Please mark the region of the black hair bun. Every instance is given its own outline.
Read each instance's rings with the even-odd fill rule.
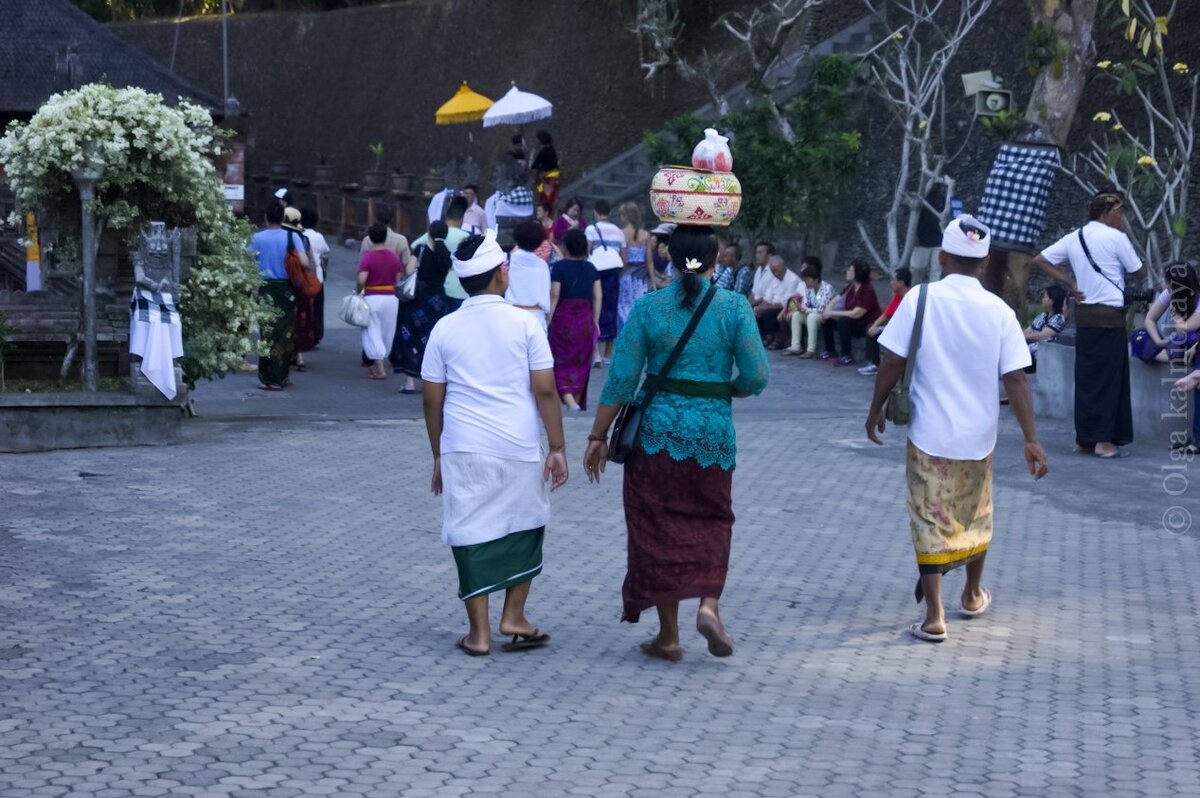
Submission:
[[[469,261],[474,257],[477,251],[486,239],[484,235],[473,234],[464,239],[457,248],[454,254],[455,258],[460,261]]]

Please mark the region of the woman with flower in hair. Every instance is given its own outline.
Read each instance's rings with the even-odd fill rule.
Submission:
[[[733,520],[731,489],[735,455],[735,434],[731,409],[731,399],[759,394],[767,384],[768,364],[753,312],[744,295],[716,289],[711,283],[719,242],[711,227],[680,225],[670,237],[669,254],[678,279],[662,290],[646,294],[636,302],[617,340],[607,383],[603,390],[583,463],[591,482],[599,479],[608,456],[608,431],[622,406],[645,396],[638,386],[643,370],[659,387],[644,413],[639,438],[624,467],[624,503],[628,536],[628,568],[623,588],[624,620],[634,624],[645,609],[656,608],[660,622],[659,634],[640,645],[645,654],[675,662],[683,657],[678,628],[679,602],[688,599],[700,599],[696,625],[713,656],[730,656],[734,642],[723,625],[718,606],[728,567]],[[699,321],[667,375],[657,378],[695,313]]]

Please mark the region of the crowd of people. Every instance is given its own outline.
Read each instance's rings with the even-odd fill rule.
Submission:
[[[1065,329],[1073,313],[1076,330],[1076,450],[1105,459],[1122,456],[1131,437],[1125,285],[1146,271],[1120,229],[1123,199],[1110,191],[1093,198],[1089,224],[1044,250],[1034,263],[1055,281],[1040,296],[1040,310],[1023,329],[1012,309],[979,283],[992,245],[987,226],[965,214],[950,222],[933,253],[922,253],[922,283],[905,267],[890,275],[891,301],[882,306],[867,261],[847,263],[841,290],[825,279],[821,259],[809,255],[793,270],[770,241],[758,242],[748,263],[738,241],[722,240],[712,228],[663,224],[646,230],[636,205],[621,206],[615,223],[609,204],[568,198],[557,215],[549,204],[514,227],[512,251],[501,249],[494,230],[467,231],[474,198],[464,191],[412,246],[381,217],[363,240],[357,285],[371,312],[362,334],[363,361],[372,380],[403,373],[405,394],[421,389],[434,464],[431,488],[443,497],[443,538],[453,551],[470,630],[457,646],[472,657],[490,653],[489,593],[506,590],[500,625],[507,651],[541,647],[550,637],[524,614],[531,580],[540,571],[550,492],[568,480],[562,413],[587,411],[594,369],[608,365],[582,464],[590,481],[599,480],[608,460],[611,428],[632,407],[641,407],[635,444],[625,458],[623,491],[628,540],[623,619],[631,622],[655,608],[660,631],[641,645],[647,655],[675,662],[683,656],[678,617],[680,601],[699,598],[696,627],[714,656],[731,655],[735,644],[719,612],[732,535],[731,479],[736,457],[731,401],[763,391],[770,371],[769,353],[851,367],[876,378],[866,435],[878,444],[894,389],[904,380],[913,406],[906,458],[910,523],[919,572],[916,600],[926,602],[926,617],[908,630],[917,639],[936,643],[948,638],[940,585],[943,573],[963,565],[968,575],[959,610],[965,618],[987,613],[993,598],[981,579],[992,532],[992,460],[1000,404],[1010,404],[1024,435],[1028,472],[1040,479],[1049,469],[1035,427],[1028,375],[1036,372],[1038,350]],[[258,369],[264,389],[278,390],[320,333],[311,324],[319,298],[297,299],[289,287],[286,259],[298,254],[306,269],[320,270],[328,248],[308,235],[317,220],[280,200],[267,210],[267,227],[255,236],[266,298],[282,310]],[[1191,266],[1172,266],[1134,344],[1134,354],[1148,360],[1187,359],[1200,339],[1200,286]],[[1200,370],[1178,380],[1178,390],[1200,392]],[[1200,432],[1195,421],[1191,437],[1174,448],[1195,454]]]

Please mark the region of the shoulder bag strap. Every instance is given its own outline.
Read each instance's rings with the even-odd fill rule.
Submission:
[[[927,284],[923,283],[920,286],[912,340],[906,362],[905,371],[902,383],[906,392],[910,387],[915,364],[916,355],[921,343],[923,324],[927,294]]]
[[[1097,274],[1098,274],[1124,294],[1124,287],[1120,285],[1107,276],[1100,268],[1091,254],[1084,237],[1083,232],[1083,228],[1080,228],[1077,233],[1080,244],[1088,261]]]
[[[643,407],[647,406],[656,394],[660,384],[668,375],[696,328],[701,318],[715,295],[717,288],[715,284],[710,284],[709,289],[692,315],[688,324],[658,375],[648,375],[644,384],[645,392],[642,404]]]
[[[607,244],[603,236],[603,234],[597,223],[593,223],[593,227],[596,229],[598,238],[604,249],[607,250]]]

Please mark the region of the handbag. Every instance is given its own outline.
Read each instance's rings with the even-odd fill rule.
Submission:
[[[358,293],[353,293],[343,298],[340,315],[343,321],[352,326],[367,328],[369,321],[370,309],[365,297]]]
[[[695,330],[701,318],[715,295],[717,288],[714,282],[710,287],[691,317],[689,322],[658,375],[647,375],[643,384],[644,394],[640,402],[634,401],[625,404],[618,414],[609,443],[609,460],[622,465],[632,453],[636,446],[645,409],[653,399]]]
[[[885,419],[898,426],[908,425],[912,419],[912,408],[910,394],[910,389],[916,356],[921,343],[923,323],[928,284],[921,284],[919,294],[911,344],[906,361],[905,371],[902,380],[890,390],[884,409]]]
[[[411,302],[415,298],[418,282],[418,275],[420,271],[420,264],[425,255],[432,251],[431,249],[423,244],[412,250],[418,265],[412,274],[406,275],[398,285],[396,293],[398,298],[401,303]]]
[[[608,271],[622,267],[620,251],[615,245],[611,247],[605,239],[598,225],[593,223],[592,227],[596,230],[598,241],[601,245],[601,250],[596,250],[592,252],[589,258],[598,271]]]
[[[322,291],[322,285],[314,271],[308,271],[301,262],[298,251],[293,244],[289,232],[287,252],[285,258],[285,268],[287,276],[294,290],[303,296],[309,298],[317,296]]]
[[[417,282],[417,270],[411,274],[406,276],[397,287],[397,296],[400,302],[404,303],[411,302],[415,297]]]

